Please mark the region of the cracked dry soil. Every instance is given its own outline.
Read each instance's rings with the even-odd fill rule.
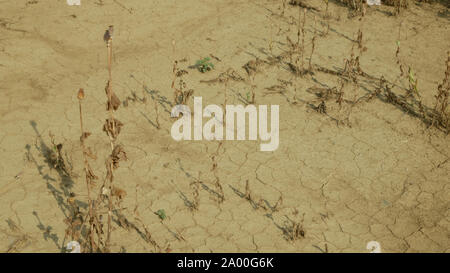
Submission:
[[[91,164],[100,178],[105,178],[104,163],[109,147],[108,138],[101,129],[106,116],[104,88],[107,77],[106,47],[101,37],[108,25],[114,25],[113,89],[124,104],[115,114],[124,124],[119,140],[129,156],[115,174],[115,183],[127,193],[120,205],[120,211],[132,222],[137,213],[153,240],[149,244],[135,229],[115,223],[112,235],[112,251],[143,252],[154,251],[195,252],[368,252],[366,245],[370,240],[379,242],[383,252],[450,252],[450,184],[449,135],[379,97],[352,103],[377,89],[380,76],[393,85],[393,93],[402,94],[409,84],[401,75],[395,58],[396,41],[400,41],[402,61],[413,67],[423,104],[433,109],[438,84],[444,79],[446,52],[450,47],[449,9],[441,4],[413,5],[397,17],[390,15],[391,7],[369,7],[362,21],[349,17],[347,8],[330,1],[328,17],[324,15],[325,5],[320,1],[303,1],[314,8],[306,11],[304,63],[308,65],[314,34],[316,38],[312,62],[315,74],[294,75],[287,64],[289,44],[286,37],[297,42],[298,7],[287,5],[283,15],[280,1],[233,0],[139,1],[82,1],[82,6],[70,7],[63,1],[0,1],[0,151],[0,252],[60,252],[67,242],[65,220],[69,212],[67,200],[73,192],[82,211],[87,209],[76,92],[81,87],[87,92],[83,107],[85,126],[92,134],[88,141],[97,157]],[[204,104],[223,104],[226,90],[228,104],[242,104],[247,92],[254,88],[256,105],[280,104],[280,145],[275,152],[260,152],[258,141],[175,141],[170,137],[172,89],[172,63],[176,58],[189,74],[182,76],[196,96],[202,96]],[[318,112],[317,92],[340,86],[342,79],[339,74],[355,45],[358,29],[362,29],[364,50],[360,59],[362,69],[368,76],[358,75],[358,84],[345,84],[342,106],[332,99]],[[44,155],[53,146],[49,133],[63,146],[62,153],[71,172],[67,175],[50,167]],[[208,55],[216,67],[204,74],[188,67]],[[155,126],[155,100],[158,104],[160,129]],[[249,76],[244,66],[255,63],[253,75]],[[163,221],[156,212],[162,208],[167,216]],[[320,66],[336,73],[319,71]]]

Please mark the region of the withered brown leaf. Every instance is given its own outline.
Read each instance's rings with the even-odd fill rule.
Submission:
[[[118,217],[118,219],[119,225],[127,230],[129,230],[132,226],[132,225],[124,216],[119,214]]]
[[[108,118],[105,123],[103,127],[103,131],[104,131],[114,139],[116,139],[120,132],[121,128],[123,125],[124,124],[119,121],[120,120]]]
[[[80,138],[81,143],[82,142],[90,136],[92,134],[89,132],[83,132],[83,133]]]
[[[119,167],[119,162],[128,159],[126,153],[121,145],[117,145],[114,149],[111,155],[112,164],[114,169],[115,169]]]
[[[113,186],[112,191],[112,196],[114,196],[118,198],[119,200],[123,200],[125,197],[127,193],[126,192],[126,191],[120,188]]]
[[[105,89],[106,94],[109,95],[109,91],[111,95],[111,100],[108,99],[107,105],[107,109],[108,111],[112,108],[114,111],[118,109],[121,103],[120,99],[116,96],[114,92],[111,90],[110,81],[108,81],[106,86]],[[109,99],[109,96],[108,97]]]
[[[98,178],[94,173],[89,164],[85,165],[87,166],[86,175],[90,180],[97,180]]]
[[[92,159],[95,159],[93,160],[97,159],[97,156],[95,154],[94,155],[90,147],[88,147],[85,152],[86,155]]]

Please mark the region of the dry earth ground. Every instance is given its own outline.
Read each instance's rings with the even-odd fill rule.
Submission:
[[[37,252],[60,252],[70,238],[65,238],[65,219],[70,212],[67,201],[72,191],[83,212],[87,205],[80,140],[77,90],[82,86],[86,93],[83,108],[86,128],[93,134],[87,141],[98,157],[92,164],[101,181],[105,174],[104,162],[109,148],[108,138],[101,129],[105,119],[106,47],[101,37],[108,25],[114,25],[113,89],[123,102],[134,93],[139,98],[147,97],[147,102],[128,100],[128,106],[119,108],[115,116],[125,124],[119,139],[129,157],[116,172],[115,183],[127,192],[119,212],[140,228],[114,226],[112,251],[143,252],[154,251],[195,252],[368,252],[365,245],[370,241],[379,241],[383,252],[448,252],[450,248],[450,183],[449,136],[437,128],[428,126],[418,118],[377,97],[351,105],[344,102],[341,108],[334,100],[327,101],[327,115],[315,110],[319,103],[314,92],[340,86],[339,76],[318,71],[299,77],[290,72],[286,59],[275,61],[289,49],[286,37],[297,42],[298,7],[287,6],[282,17],[281,1],[218,0],[152,1],[130,0],[82,1],[82,6],[68,6],[64,0],[10,1],[0,0],[0,7],[0,203],[0,251]],[[392,7],[369,7],[363,21],[348,17],[349,9],[330,0],[330,19],[325,18],[325,4],[320,1],[303,1],[314,8],[307,11],[304,63],[308,66],[314,32],[316,36],[313,66],[341,72],[356,43],[358,29],[362,29],[365,50],[360,59],[362,70],[374,78],[359,76],[358,86],[349,82],[344,88],[344,100],[353,101],[376,90],[381,76],[394,85],[393,92],[401,95],[409,83],[402,77],[395,59],[396,41],[400,41],[401,59],[413,68],[424,104],[433,109],[438,85],[444,78],[446,53],[450,48],[449,9],[441,4],[414,5],[398,16],[391,16]],[[242,104],[255,84],[256,105],[280,104],[280,146],[275,152],[260,152],[259,141],[174,141],[169,134],[173,121],[168,113],[173,97],[171,86],[173,60],[185,59],[179,66],[189,71],[183,78],[196,95],[203,97],[203,104],[223,104],[226,88],[228,104]],[[73,167],[70,177],[47,165],[43,152],[52,147],[49,131],[58,143],[62,143],[67,165]],[[211,54],[215,69],[205,73],[188,68],[198,60]],[[253,81],[242,66],[257,57],[260,61]],[[154,100],[158,101],[160,129],[156,128]],[[154,241],[145,240],[139,233],[144,225]],[[243,80],[215,81],[222,74],[221,78],[232,75]],[[161,221],[155,212],[163,208],[168,218]],[[191,208],[198,192],[198,210]],[[176,40],[174,53],[171,40]]]

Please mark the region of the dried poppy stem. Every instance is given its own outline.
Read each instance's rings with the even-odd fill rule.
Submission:
[[[304,52],[305,46],[304,48],[305,41],[304,43],[305,37],[305,33],[306,15],[307,10],[305,7],[303,10],[303,15],[302,30],[301,28],[302,34],[302,45],[301,49],[302,67],[302,72],[304,69]]]
[[[300,43],[300,37],[302,32],[301,27],[302,29],[301,25],[302,27],[301,18],[301,8],[299,5],[298,14],[298,21],[297,28],[298,26],[297,35],[297,47],[299,47]]]
[[[113,26],[109,26],[105,36],[108,39],[105,39],[107,43],[108,57],[108,67],[109,77],[107,89],[108,104],[108,108],[109,112],[112,131],[115,135],[116,130],[115,125],[115,121],[113,112],[112,93],[112,46]],[[112,203],[112,197],[111,195],[112,191],[113,177],[112,173],[109,173],[108,178],[109,178],[108,205],[108,213],[107,232],[106,247],[109,247],[112,228],[112,224],[111,224],[113,204]],[[115,147],[114,143],[115,139],[109,130],[106,130],[110,140],[111,150],[113,152]],[[106,163],[110,166],[107,166],[108,170],[106,171],[112,172],[113,168],[113,163],[111,160]]]
[[[273,55],[273,29],[274,25],[270,19],[271,23],[270,21],[270,34],[269,49],[272,55]]]
[[[172,74],[173,76],[171,87],[174,91],[174,103],[175,105],[179,103],[178,102],[179,93],[175,85],[177,77],[177,66],[178,62],[179,61],[175,60],[175,48],[176,44],[175,40],[172,40],[172,53],[174,58]]]
[[[251,102],[249,103],[254,104],[255,104],[255,94],[256,96],[255,91],[256,86],[255,83],[255,74],[253,74],[252,79],[251,93],[252,95]]]
[[[114,177],[113,172],[118,166],[118,162],[121,160],[126,160],[126,155],[121,146],[115,144],[116,139],[120,132],[120,130],[123,125],[120,121],[114,118],[114,111],[116,111],[120,105],[120,101],[112,90],[112,72],[111,74],[112,66],[111,62],[112,54],[112,46],[113,26],[110,26],[105,35],[105,41],[107,42],[108,54],[108,60],[109,78],[106,90],[108,100],[107,103],[107,109],[109,112],[109,119],[107,119],[103,129],[109,137],[111,148],[111,153],[106,161],[106,170],[107,172],[104,186],[108,182],[108,191],[102,186],[102,190],[108,198],[108,212],[107,235],[105,246],[105,251],[109,252],[110,241],[112,229],[113,196],[114,192],[113,181]]]
[[[317,19],[315,15],[314,20],[314,34],[312,40],[312,47],[310,56],[309,61],[309,70],[311,73],[313,69],[312,66],[312,59],[314,52],[315,48],[316,34],[316,21]]]
[[[174,103],[177,104],[178,104],[178,99],[179,93],[176,87],[175,86],[177,75],[176,70],[177,72],[177,63],[179,63],[175,60],[173,63],[173,78],[172,82],[171,87],[174,91]]]
[[[78,92],[80,123],[81,135],[80,140],[83,154],[84,164],[84,170],[86,178],[86,182],[88,198],[89,214],[89,222],[90,226],[89,231],[91,250],[92,252],[95,248],[94,235],[94,228],[93,203],[91,197],[90,187],[91,181],[91,177],[89,174],[89,169],[90,169],[88,164],[86,152],[86,148],[84,142],[86,135],[84,131],[82,113],[82,103],[81,103],[85,96],[84,91],[81,87]]]
[[[113,26],[111,25],[107,31],[108,35],[107,34],[107,39],[108,61],[108,69],[109,77],[107,89],[108,103],[108,108],[112,125],[112,130],[115,131],[115,125],[113,112],[112,101],[112,42],[113,30]],[[111,152],[112,151],[114,150],[114,142],[113,137],[110,135]]]
[[[158,101],[156,98],[154,101],[154,105],[156,117],[156,121],[157,129],[160,129],[159,115],[158,108]]]
[[[225,111],[224,112],[224,117],[226,116],[226,112],[227,98],[228,81],[228,79],[229,81],[228,77],[225,81],[224,98],[224,102],[223,107]],[[223,117],[223,122],[225,126],[225,120]]]

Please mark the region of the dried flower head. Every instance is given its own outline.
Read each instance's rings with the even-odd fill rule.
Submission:
[[[110,25],[108,29],[109,34],[111,38],[113,37],[113,33],[114,29],[113,25]]]
[[[108,29],[106,30],[103,39],[104,37],[104,41],[108,43],[111,39],[112,40],[114,30],[113,25],[110,25]]]
[[[80,88],[78,92],[78,99],[80,100],[84,99],[85,96],[83,88]]]

